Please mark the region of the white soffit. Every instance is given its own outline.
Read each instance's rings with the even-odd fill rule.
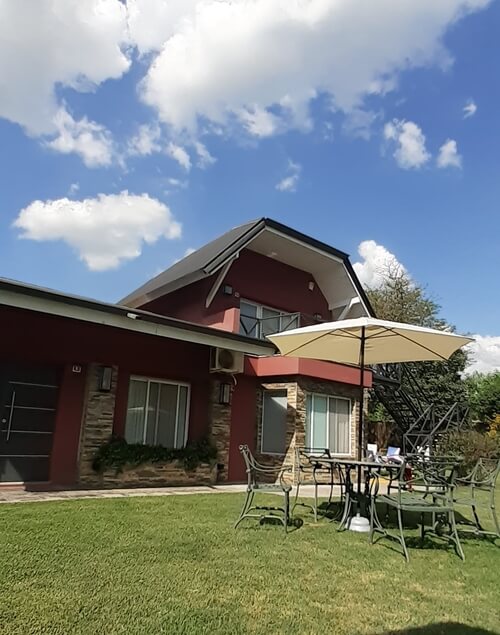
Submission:
[[[261,254],[298,269],[309,272],[313,276],[331,307],[344,299],[346,305],[354,298],[359,298],[359,303],[353,305],[349,313],[350,317],[368,316],[369,313],[350,276],[342,260],[334,255],[328,254],[314,247],[269,228],[265,228],[258,236],[251,241],[247,247],[250,250]]]

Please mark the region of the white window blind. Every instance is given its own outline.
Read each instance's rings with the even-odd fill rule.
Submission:
[[[262,430],[261,449],[262,453],[277,454],[284,454],[286,451],[286,426],[287,404],[287,390],[276,391],[264,391],[263,396]]]
[[[347,399],[317,394],[308,394],[306,402],[306,445],[315,449],[329,449],[332,454],[343,455],[349,455],[351,451],[351,402]]]
[[[189,385],[172,383],[144,378],[131,378],[129,386],[129,392],[125,433],[125,438],[128,443],[140,443],[150,445],[160,445],[170,448],[179,448],[184,447],[187,437],[189,397]]]

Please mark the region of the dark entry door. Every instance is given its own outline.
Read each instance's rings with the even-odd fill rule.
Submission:
[[[49,477],[50,458],[59,384],[57,369],[50,367],[34,367],[0,364],[0,482],[23,482],[46,481]]]

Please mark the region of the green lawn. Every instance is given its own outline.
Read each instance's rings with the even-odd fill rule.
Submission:
[[[236,531],[232,527],[243,500],[243,494],[202,495],[91,500],[0,505],[0,634],[110,634],[257,633],[325,633],[340,635],[402,633],[466,635],[500,631],[500,544],[474,538],[464,539],[465,564],[449,549],[411,546],[409,566],[386,540],[370,547],[366,535],[336,532],[334,525],[323,520],[316,525],[306,516],[304,526],[286,536],[281,527],[252,525],[248,520]]]

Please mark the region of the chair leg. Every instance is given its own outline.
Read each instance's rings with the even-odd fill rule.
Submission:
[[[301,484],[299,479],[297,482],[295,495],[294,497],[294,501],[292,505],[292,511],[294,510],[298,503],[297,502],[299,495],[300,486]]]
[[[500,537],[500,526],[496,511],[495,503],[494,498],[494,491],[491,499],[490,508],[490,510],[491,514],[495,528],[497,537]]]
[[[249,490],[247,490],[245,500],[240,516],[234,526],[235,529],[244,518],[250,506],[253,499],[253,491]]]
[[[352,502],[349,490],[350,489],[346,488],[344,499],[344,508],[343,512],[338,529],[339,532],[346,528],[349,515],[351,511]]]
[[[398,524],[400,536],[400,542],[403,548],[404,554],[405,557],[407,562],[409,562],[409,556],[406,545],[404,535],[402,516],[402,511],[398,507],[397,511],[398,519]]]
[[[375,499],[373,496],[370,503],[370,544],[373,544],[374,540],[374,527]]]
[[[465,555],[462,548],[459,538],[455,520],[455,516],[454,511],[450,511],[448,515],[449,522],[451,529],[451,538],[455,545],[457,551],[462,560],[465,561]]]
[[[319,483],[315,482],[314,491],[314,519],[316,523],[318,519],[318,484]]]
[[[483,527],[481,525],[478,514],[477,513],[476,505],[474,504],[471,505],[471,506],[473,513],[474,518],[477,530],[479,531],[483,531]]]
[[[289,492],[287,491],[284,492],[285,502],[285,520],[284,524],[285,528],[285,533],[289,532],[288,531],[288,527],[290,520],[290,511]]]

